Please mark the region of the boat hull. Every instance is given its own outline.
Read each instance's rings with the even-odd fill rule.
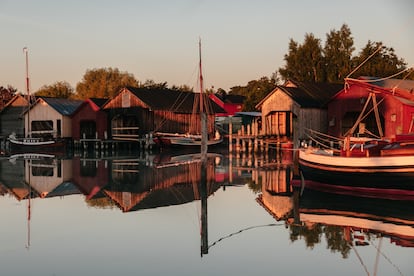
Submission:
[[[299,167],[305,180],[311,180],[322,183],[329,183],[332,185],[340,185],[354,187],[392,189],[414,190],[414,156],[394,156],[372,157],[348,157],[318,154],[314,151],[299,150]]]
[[[64,154],[67,149],[67,142],[64,140],[51,140],[39,142],[39,141],[30,142],[26,141],[16,140],[9,139],[10,149],[11,154],[20,153],[28,153],[26,152],[35,153],[59,153]]]
[[[162,136],[158,137],[155,137],[154,140],[155,143],[160,146],[177,147],[200,147],[201,145],[201,140],[199,139],[195,139],[191,137],[184,137],[170,136],[172,137],[166,136]],[[213,146],[222,144],[223,140],[221,139],[215,139],[213,140],[207,140],[207,146]]]

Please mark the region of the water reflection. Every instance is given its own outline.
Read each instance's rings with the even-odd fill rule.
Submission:
[[[239,234],[262,227],[273,226],[285,226],[290,242],[294,244],[304,242],[309,249],[314,249],[316,245],[325,242],[329,252],[338,253],[345,259],[353,254],[358,256],[360,248],[370,246],[377,247],[378,258],[392,263],[392,256],[382,256],[381,246],[386,242],[402,248],[414,247],[414,199],[391,199],[338,194],[333,192],[312,190],[306,187],[291,185],[297,171],[292,158],[275,158],[257,155],[252,158],[248,156],[233,157],[229,158],[219,154],[209,154],[204,164],[199,154],[169,154],[158,155],[130,155],[99,158],[79,156],[68,159],[61,159],[31,156],[26,158],[5,159],[0,162],[0,195],[11,195],[18,201],[24,202],[27,207],[27,246],[30,247],[30,224],[33,199],[45,200],[78,194],[84,198],[88,206],[100,211],[111,209],[120,214],[154,210],[161,207],[170,207],[196,202],[199,207],[200,237],[200,256],[213,253],[210,249],[215,246],[214,253],[220,254],[219,246],[223,240],[233,239]],[[246,212],[246,223],[236,231],[222,231],[215,225],[213,238],[209,241],[208,213],[211,195],[235,186],[243,187],[246,183],[253,192],[257,203],[253,202],[261,212],[271,216],[267,224],[248,224],[251,220]]]
[[[403,275],[397,266],[392,262],[392,256],[387,256],[380,247],[385,240],[399,247],[414,247],[414,198],[406,196],[387,198],[367,194],[337,193],[336,189],[320,191],[306,187],[306,182],[292,180],[294,166],[280,166],[268,176],[272,179],[269,183],[263,182],[262,191],[256,200],[278,221],[284,221],[289,230],[290,240],[294,243],[303,240],[308,248],[312,249],[324,239],[330,252],[339,252],[343,258],[348,258],[353,251],[367,275],[377,275],[377,269],[380,258],[394,267],[396,272]],[[374,272],[368,270],[357,249],[362,246],[372,246],[376,252]]]

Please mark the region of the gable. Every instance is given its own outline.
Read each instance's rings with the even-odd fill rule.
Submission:
[[[149,109],[150,107],[127,88],[125,88],[112,99],[107,101],[102,107],[104,109],[127,108],[134,107],[139,107]]]

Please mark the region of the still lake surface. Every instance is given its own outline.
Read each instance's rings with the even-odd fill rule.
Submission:
[[[64,159],[26,157],[0,160],[0,275],[120,275],[361,275],[414,275],[414,200],[392,200],[346,196],[292,188],[289,181],[294,170],[289,159],[277,160],[268,157],[238,158],[211,153],[206,163],[200,162],[199,156],[175,153],[159,155],[80,156]]]

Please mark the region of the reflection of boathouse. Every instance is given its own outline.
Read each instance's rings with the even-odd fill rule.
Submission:
[[[147,166],[133,159],[113,160],[110,165],[111,175],[110,183],[104,188],[103,192],[109,197],[125,212],[133,211],[172,205],[177,205],[186,203],[200,199],[199,188],[201,177],[201,160],[195,160],[180,163],[151,166]],[[214,159],[208,159],[206,171],[207,177],[208,194],[211,194],[217,190],[219,186],[215,184],[215,180]]]
[[[71,185],[72,173],[72,160],[64,160],[48,158],[44,158],[40,159],[31,159],[25,160],[25,181],[30,184],[31,188],[42,198],[46,197],[61,185]],[[79,193],[79,191],[75,191],[75,193]]]
[[[108,161],[100,159],[83,159],[79,157],[75,157],[73,160],[73,182],[78,188],[86,197],[86,199],[90,199],[99,193],[104,186],[108,184],[109,175],[108,168]]]
[[[290,216],[293,209],[293,191],[291,186],[290,181],[292,177],[292,167],[288,165],[281,165],[281,164],[275,167],[264,169],[259,172],[262,180],[262,191],[260,195],[257,199],[257,202],[263,206],[277,221],[288,218]]]

